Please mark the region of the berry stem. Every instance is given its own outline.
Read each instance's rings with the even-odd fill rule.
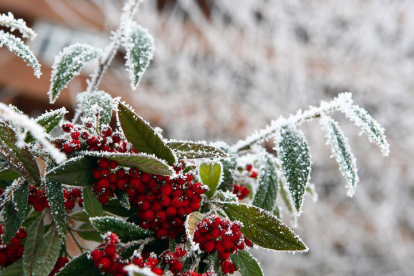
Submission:
[[[69,226],[68,231],[70,235],[74,241],[78,248],[81,252],[82,253],[85,251],[83,250],[88,250],[88,249],[83,247],[79,242],[73,233],[70,227]]]

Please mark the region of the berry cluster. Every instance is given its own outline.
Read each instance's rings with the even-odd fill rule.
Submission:
[[[39,190],[34,186],[30,184],[29,187],[29,192],[28,201],[29,205],[33,206],[34,210],[40,212],[46,208],[50,208],[49,204],[45,190]],[[64,199],[64,205],[67,210],[72,210],[75,206],[75,199],[77,199],[79,206],[83,206],[83,200],[81,196],[81,190],[78,188],[73,188],[72,190],[68,190],[64,189],[63,191]]]
[[[237,195],[238,199],[241,200],[247,197],[250,193],[249,189],[243,186],[238,184],[234,184],[233,189],[233,194]]]
[[[140,220],[140,226],[145,229],[151,229],[155,231],[158,239],[165,238],[169,236],[174,239],[180,234],[184,232],[184,224],[186,216],[194,211],[199,211],[202,198],[202,194],[206,192],[208,188],[200,183],[192,183],[193,178],[191,174],[177,176],[175,179],[168,176],[157,175],[141,172],[136,168],[130,168],[128,172],[123,168],[118,166],[117,162],[103,158],[98,160],[98,164],[100,168],[92,170],[93,176],[98,181],[94,183],[94,191],[99,197],[100,203],[105,204],[108,202],[110,197],[114,196],[117,189],[121,190],[125,190],[129,197],[131,204],[139,207],[138,216]]]
[[[54,267],[50,273],[49,276],[52,276],[58,273],[60,270],[61,269],[69,262],[69,259],[66,257],[60,257],[56,263]]]
[[[81,190],[78,188],[73,188],[72,190],[68,190],[64,189],[63,191],[64,201],[64,205],[66,209],[71,210],[75,207],[75,200],[77,200],[79,206],[82,207],[83,205],[83,201],[81,193]]]
[[[27,237],[27,233],[26,229],[21,227],[16,234],[6,245],[2,245],[1,240],[0,241],[0,267],[6,267],[10,265],[16,261],[23,256],[24,246],[25,245],[21,244],[21,240],[25,239]],[[3,229],[4,225],[2,223],[0,226],[0,238],[3,234]]]
[[[181,273],[183,268],[183,265],[180,259],[180,258],[184,256],[187,252],[184,248],[184,246],[180,244],[176,248],[174,252],[173,252],[169,250],[165,251],[161,256],[166,264],[169,265],[169,269],[172,273],[177,274]]]
[[[138,253],[139,254],[134,254],[134,255],[131,260],[132,264],[136,265],[142,268],[146,267],[151,269],[152,272],[157,275],[162,275],[165,273],[164,272],[161,268],[157,267],[156,267],[158,263],[157,254],[156,256],[153,252],[148,256]]]
[[[95,267],[100,269],[103,274],[107,272],[108,274],[113,275],[120,276],[127,275],[127,271],[123,270],[125,266],[130,264],[128,260],[122,260],[118,252],[117,244],[120,242],[117,235],[113,233],[109,233],[105,239],[104,250],[96,249],[90,252],[90,257],[94,262]]]
[[[245,168],[249,173],[249,177],[254,178],[256,178],[258,175],[257,171],[254,168],[253,170],[253,165],[251,164],[247,164],[245,167]]]
[[[44,210],[44,208],[50,208],[49,204],[45,190],[38,190],[35,186],[30,184],[29,186],[29,190],[28,203],[33,206],[34,210],[40,212]]]
[[[75,127],[71,124],[67,123],[62,125],[62,130],[70,134],[71,139],[66,142],[62,144],[62,150],[67,154],[82,149],[90,151],[120,152],[122,153],[129,152],[137,153],[135,149],[131,147],[128,147],[128,144],[126,140],[120,132],[113,132],[112,128],[108,126],[103,126],[101,132],[97,134],[97,130],[93,128],[93,124],[92,121],[86,121],[84,124],[84,129],[80,126]],[[90,134],[96,132],[96,135]]]
[[[218,252],[218,256],[221,262],[222,270],[224,274],[228,273],[233,274],[236,269],[235,265],[229,260],[230,254],[237,253],[238,250],[243,250],[248,246],[252,246],[251,241],[244,237],[240,230],[241,228],[240,224],[236,222],[232,222],[226,219],[222,219],[218,216],[212,215],[199,222],[194,233],[194,241],[200,244],[201,251],[209,253],[215,250]]]

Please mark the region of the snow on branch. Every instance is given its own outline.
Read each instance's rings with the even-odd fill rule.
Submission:
[[[22,19],[15,19],[13,14],[9,12],[8,15],[4,14],[0,14],[0,25],[6,27],[11,28],[9,29],[13,32],[17,29],[22,34],[23,38],[29,38],[33,41],[37,36],[37,35],[31,28],[27,27],[26,22]]]
[[[34,70],[34,75],[38,78],[40,78],[41,74],[40,68],[41,66],[33,53],[29,48],[27,45],[25,45],[21,39],[3,31],[4,30],[0,30],[0,48],[4,45],[11,51],[15,53],[18,56],[24,59]]]
[[[29,131],[43,146],[51,155],[54,160],[58,163],[60,163],[66,160],[66,156],[55,147],[46,137],[47,135],[44,128],[38,124],[33,120],[26,115],[17,113],[13,109],[6,105],[0,102],[0,117],[4,119],[5,121],[9,121],[13,123],[14,127],[18,128],[17,134],[23,133],[23,129]],[[24,144],[24,137],[17,137],[18,141],[17,146],[21,148]]]
[[[270,125],[263,129],[255,133],[250,136],[245,140],[241,140],[235,144],[234,149],[237,151],[245,150],[251,145],[262,141],[272,135],[283,125],[299,125],[315,118],[320,117],[322,113],[328,113],[332,112],[336,110],[341,110],[352,105],[353,102],[351,93],[345,93],[341,93],[334,99],[330,103],[322,101],[319,107],[310,106],[309,109],[303,112],[300,110],[294,115],[292,115],[288,118],[280,117],[276,120],[273,120]]]

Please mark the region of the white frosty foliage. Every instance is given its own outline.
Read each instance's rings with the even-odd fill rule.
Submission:
[[[99,114],[99,120],[101,124],[109,124],[111,120],[112,116],[112,102],[113,102],[112,98],[108,93],[101,91],[97,91],[93,92],[87,92],[79,93],[76,97],[77,102],[78,102],[81,109],[86,115],[88,117],[92,117],[92,118],[96,117],[96,114]]]
[[[12,32],[16,30],[17,28],[24,38],[29,38],[33,41],[35,39],[37,35],[31,28],[27,27],[26,22],[22,19],[15,19],[13,14],[10,11],[7,16],[6,14],[0,14],[0,25],[10,28]]]
[[[124,267],[124,270],[128,272],[128,276],[157,276],[157,274],[153,273],[150,268],[147,267],[141,268],[140,267],[133,264],[131,264]]]
[[[62,89],[64,89],[72,78],[80,74],[81,69],[85,66],[86,63],[98,57],[102,54],[100,50],[93,47],[89,45],[85,44],[76,43],[63,49],[55,58],[53,66],[52,65],[53,70],[51,76],[51,84],[48,93],[51,103],[54,103],[59,94]]]
[[[368,136],[370,142],[374,143],[380,147],[381,151],[384,156],[388,156],[390,151],[389,148],[389,144],[387,140],[386,141],[385,131],[377,121],[370,116],[366,110],[356,105],[346,107],[342,111],[346,116],[349,119],[354,122],[356,126],[360,127]]]
[[[130,74],[131,84],[131,88],[135,91],[140,81],[153,56],[154,50],[154,42],[153,38],[147,30],[138,25],[134,22],[129,23],[124,30],[125,34],[123,41],[123,45],[126,50],[126,65]]]
[[[28,131],[42,144],[46,151],[50,153],[51,157],[58,163],[60,163],[66,160],[66,155],[61,152],[52,144],[51,144],[47,138],[48,137],[46,133],[44,128],[38,124],[33,120],[26,115],[17,113],[12,109],[6,105],[0,102],[0,115],[4,120],[12,122],[15,127],[20,130],[24,129]],[[16,132],[19,133],[19,131]]]
[[[25,45],[21,39],[3,31],[4,30],[0,30],[0,48],[4,45],[11,51],[15,53],[18,56],[24,59],[34,70],[34,75],[38,78],[40,78],[41,74],[42,74],[40,68],[41,66],[33,53],[29,48],[27,45]]]
[[[332,154],[336,159],[339,165],[340,170],[342,174],[347,180],[347,186],[348,190],[347,195],[352,197],[355,192],[356,187],[359,180],[357,173],[357,167],[356,160],[352,153],[346,137],[340,128],[338,123],[328,116],[323,114],[322,114],[320,122],[323,128],[326,132],[327,144],[331,144],[332,148]]]

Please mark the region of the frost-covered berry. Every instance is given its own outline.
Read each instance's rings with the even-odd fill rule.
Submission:
[[[62,130],[65,132],[69,132],[67,133],[71,132],[71,130],[75,127],[71,124],[69,123],[65,124],[62,124]]]

